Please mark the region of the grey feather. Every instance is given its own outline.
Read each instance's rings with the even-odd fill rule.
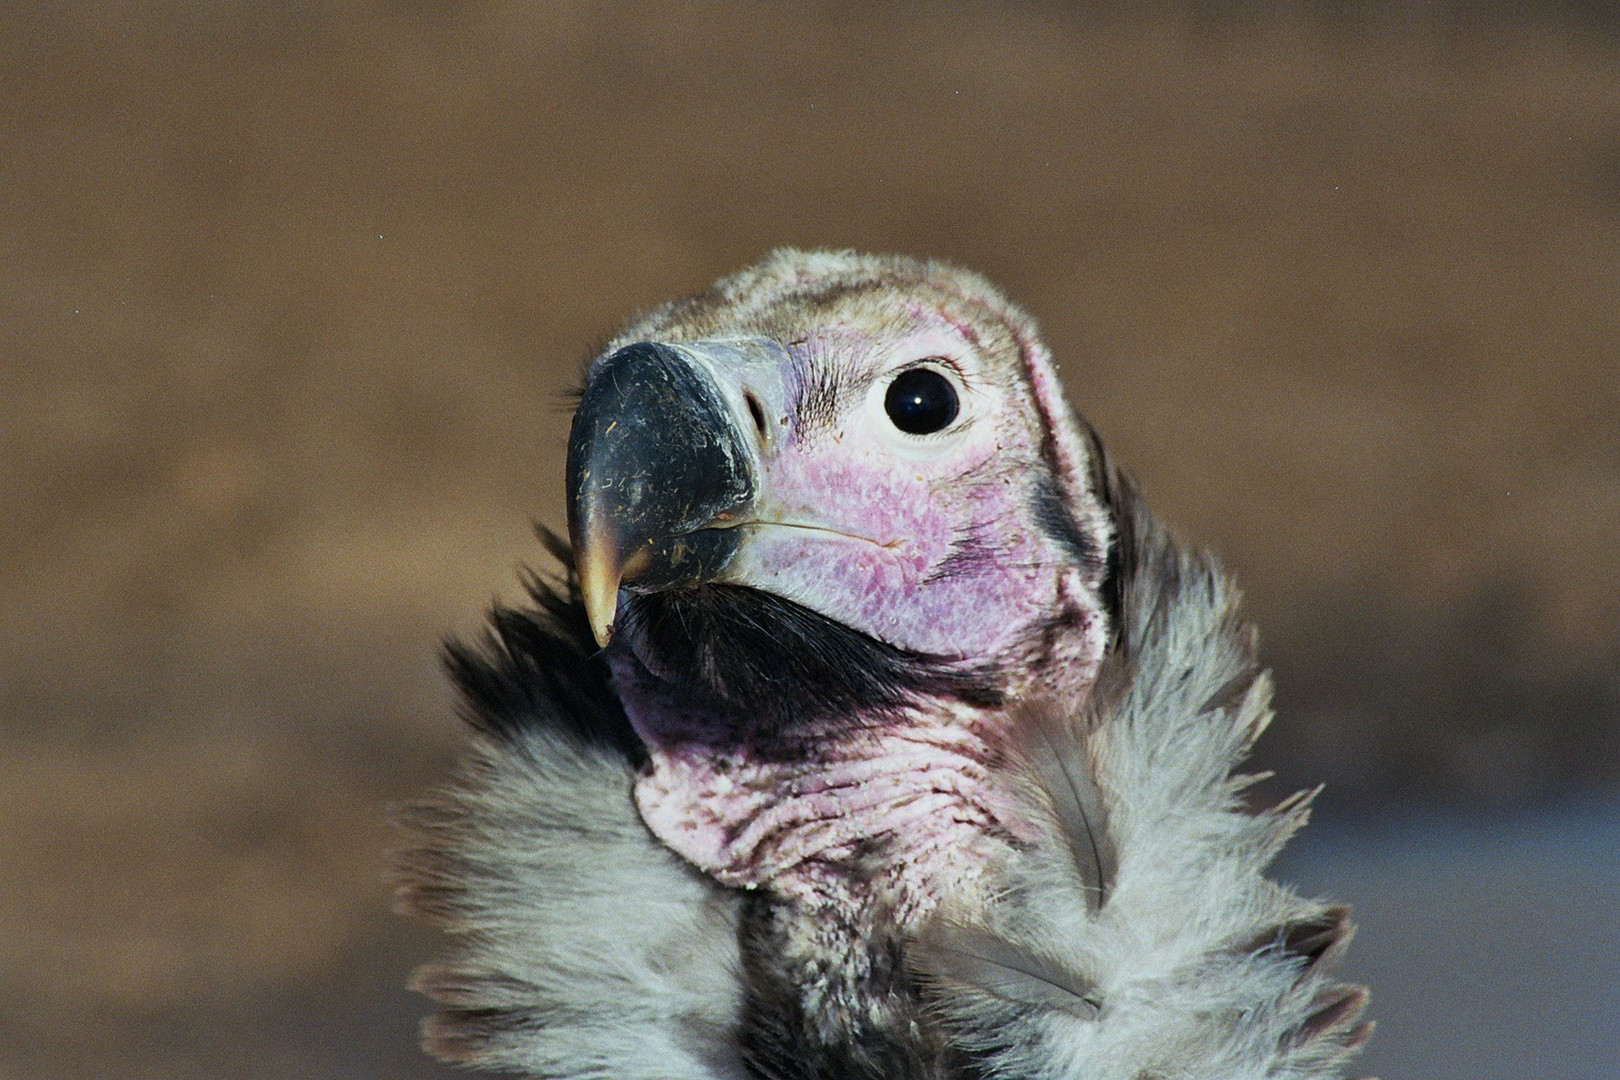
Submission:
[[[1102,905],[1117,869],[1117,852],[1107,828],[1106,798],[1097,783],[1088,756],[1084,730],[1086,718],[1064,716],[1059,710],[1026,705],[1014,712],[1014,725],[1022,740],[1022,760],[1029,778],[1044,796],[1055,817],[1054,825],[1069,851],[1089,908],[1094,910]]]
[[[992,932],[943,920],[937,920],[912,943],[907,953],[915,971],[925,979],[933,996],[940,997],[966,992],[980,994],[1016,1005],[1065,1011],[1081,1018],[1095,1017],[1099,1006],[1095,987],[1076,971]]]

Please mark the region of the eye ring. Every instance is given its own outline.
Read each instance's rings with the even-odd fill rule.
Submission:
[[[900,372],[890,383],[885,392],[884,407],[886,414],[897,429],[910,435],[927,435],[942,431],[956,420],[960,412],[959,395],[951,380],[935,368],[924,366],[915,366]]]

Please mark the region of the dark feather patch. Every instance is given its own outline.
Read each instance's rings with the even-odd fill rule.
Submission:
[[[1276,950],[1301,959],[1301,977],[1318,968],[1332,965],[1343,952],[1354,932],[1348,908],[1341,905],[1331,905],[1312,918],[1300,920],[1272,928],[1245,942],[1233,951],[1241,954],[1269,950]]]
[[[475,644],[447,641],[443,657],[449,675],[461,693],[465,718],[477,729],[510,744],[519,732],[537,726],[560,728],[590,744],[610,746],[635,758],[643,751],[609,684],[606,665],[599,659],[571,571],[571,555],[565,542],[543,528],[536,528],[544,545],[564,564],[568,576],[556,583],[532,574],[525,583],[535,607],[526,611],[496,605],[482,641]]]
[[[1101,555],[1095,541],[1084,533],[1075,519],[1054,476],[1043,471],[1038,474],[1031,493],[1032,510],[1038,526],[1048,537],[1062,545],[1072,560],[1079,565],[1090,566],[1101,562]]]
[[[930,572],[923,584],[976,574],[993,568],[1004,554],[1004,550],[986,537],[987,526],[981,523],[973,523],[953,537],[949,552]]]
[[[832,717],[862,717],[865,723],[880,722],[896,710],[927,697],[947,697],[989,707],[1003,701],[1000,689],[984,674],[953,665],[945,658],[902,650],[829,619],[805,607],[770,593],[740,586],[711,584],[695,588],[634,596],[622,615],[625,631],[660,674],[673,673],[680,681],[675,688],[691,700],[706,701],[750,717],[750,736],[766,754],[775,742],[786,753],[803,752],[791,737],[803,725]]]
[[[499,1065],[502,1049],[523,1041],[545,1023],[529,1009],[451,1009],[429,1016],[422,1023],[422,1046],[428,1053],[446,1062],[470,1065]]]
[[[1347,908],[1341,905],[1331,906],[1317,918],[1292,924],[1279,937],[1279,947],[1304,959],[1307,967],[1314,967],[1325,959],[1332,961],[1342,951],[1353,931]]]
[[[1102,579],[1099,584],[1099,594],[1117,645],[1122,631],[1123,618],[1123,591],[1127,583],[1137,572],[1138,535],[1136,507],[1140,500],[1130,480],[1113,465],[1094,430],[1089,425],[1081,424],[1088,444],[1088,456],[1092,469],[1092,490],[1113,523],[1115,534],[1104,559]]]
[[[837,948],[818,958],[793,957],[789,913],[757,893],[749,899],[742,930],[744,980],[749,988],[740,1036],[751,1073],[765,1080],[961,1080],[969,1075],[959,1054],[951,1050],[920,1010],[914,987],[903,966],[899,939],[881,934],[865,939],[859,961],[840,960]],[[824,926],[829,938],[853,932],[848,926]],[[806,987],[815,987],[817,1004],[806,1003]]]
[[[1357,1039],[1364,1041],[1370,1034],[1370,1026],[1357,1024],[1368,1002],[1370,995],[1366,988],[1358,986],[1335,986],[1319,994],[1313,1003],[1315,1009],[1289,1038],[1295,1044],[1328,1037],[1347,1043]]]

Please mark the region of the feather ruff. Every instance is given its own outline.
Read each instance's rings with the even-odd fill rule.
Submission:
[[[918,1004],[914,1046],[851,1048],[852,1062],[902,1061],[904,1075],[1093,1080],[1174,1077],[1180,1080],[1300,1080],[1337,1077],[1370,1033],[1364,989],[1335,982],[1329,971],[1353,932],[1346,909],[1298,896],[1264,877],[1265,868],[1307,817],[1312,794],[1304,792],[1257,816],[1244,811],[1241,792],[1253,779],[1232,773],[1270,719],[1270,680],[1256,665],[1253,633],[1236,617],[1237,592],[1209,559],[1178,549],[1124,481],[1103,468],[1119,537],[1109,562],[1117,635],[1089,704],[1078,714],[1050,701],[1021,704],[1004,776],[1046,836],[997,864],[995,901],[970,912],[945,905],[916,938],[901,943],[898,974]],[[415,844],[400,860],[399,906],[440,925],[456,940],[453,960],[421,969],[414,984],[443,1007],[425,1026],[427,1048],[445,1059],[537,1077],[614,1077],[721,1080],[830,1076],[825,1063],[748,1060],[742,1048],[767,1006],[741,947],[748,895],[718,886],[667,851],[644,827],[629,796],[640,753],[586,639],[574,596],[536,581],[534,612],[497,612],[483,649],[451,648],[450,661],[479,737],[456,785],[401,812]]]

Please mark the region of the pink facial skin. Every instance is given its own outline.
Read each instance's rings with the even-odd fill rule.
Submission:
[[[759,445],[759,493],[724,581],[769,591],[898,648],[1007,675],[1006,690],[1015,697],[1032,669],[1081,691],[1094,679],[1106,629],[1085,564],[1038,517],[1036,491],[1053,473],[1049,432],[1027,375],[993,367],[969,332],[943,312],[916,311],[904,330],[886,339],[838,329],[786,342],[785,372],[713,371],[733,395],[750,395],[772,414]],[[620,697],[651,755],[635,793],[644,821],[669,847],[721,882],[850,912],[878,904],[907,924],[926,915],[945,896],[972,888],[991,857],[1029,833],[992,773],[1007,734],[1000,710],[927,699],[880,721],[836,717],[800,734],[806,753],[790,761],[750,753],[748,715],[707,715],[681,700],[637,656],[634,642],[615,641],[609,652]],[[896,373],[921,362],[948,374],[962,406],[956,422],[936,435],[912,436],[896,430],[883,411],[883,391]],[[872,884],[872,858],[886,867]]]
[[[816,424],[795,423],[792,414],[762,461],[762,492],[745,540],[725,579],[774,592],[898,647],[942,657],[993,658],[1012,646],[1032,622],[1055,611],[1065,557],[1057,543],[1039,531],[1030,508],[1032,471],[1041,467],[1032,409],[986,376],[974,346],[941,322],[889,344],[831,335],[793,345],[798,368],[815,364],[852,373],[838,415]],[[909,436],[894,429],[881,410],[881,390],[898,370],[930,357],[950,361],[938,366],[956,380],[963,411],[952,426],[937,435]]]

